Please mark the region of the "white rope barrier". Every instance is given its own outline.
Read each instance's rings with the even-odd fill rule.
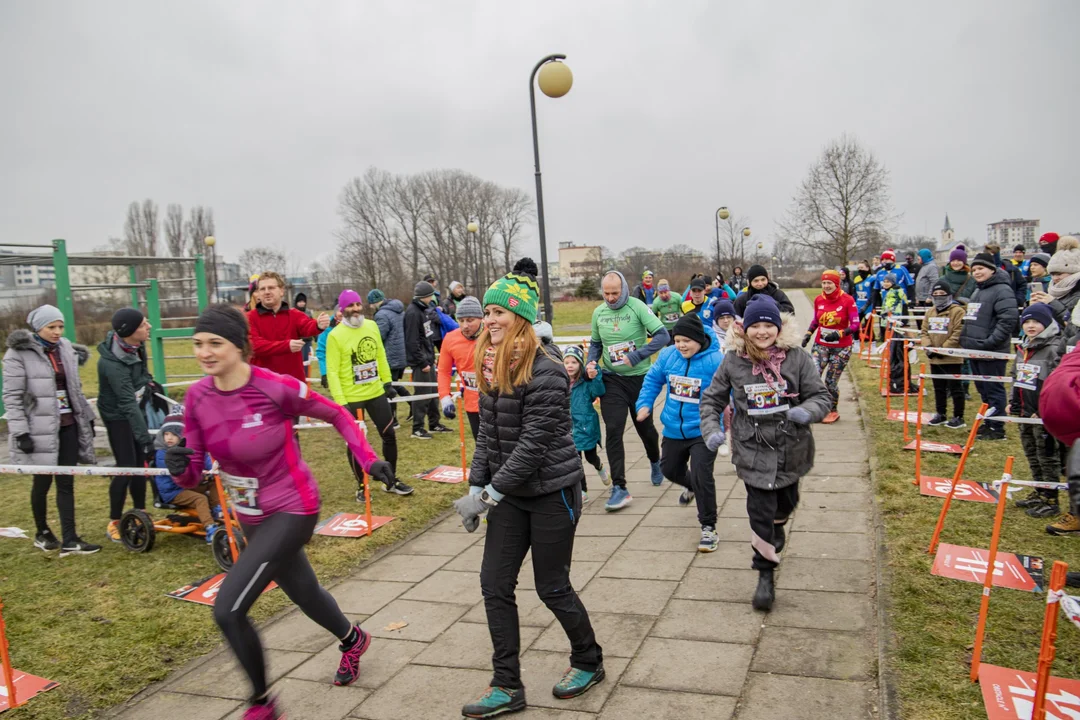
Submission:
[[[1061,594],[1059,606],[1062,612],[1073,624],[1080,628],[1080,597],[1068,595],[1063,592]]]
[[[984,421],[1001,422],[1023,424],[1044,425],[1042,418],[1024,418],[1012,416],[998,415],[990,415],[984,416],[976,414],[976,418]]]
[[[923,350],[928,353],[947,355],[957,357],[964,357],[974,359],[1001,359],[1010,360],[1014,358],[1014,355],[1007,353],[971,350],[959,348],[946,348],[924,347]]]
[[[1032,487],[1041,489],[1064,490],[1068,489],[1067,483],[1062,483],[1035,481],[1030,481],[1010,479],[1007,481],[1010,486],[1019,486]],[[997,480],[992,483],[995,491],[999,491],[1004,481]]]
[[[927,373],[929,374],[919,374],[918,377],[929,379],[944,379],[965,380],[985,382],[992,382],[1011,383],[1015,381],[1011,376],[970,375],[960,374]]]
[[[168,470],[163,468],[136,468],[85,466],[24,465],[0,465],[0,474],[33,475],[33,474],[46,475],[112,476],[143,476],[147,477],[170,474]]]

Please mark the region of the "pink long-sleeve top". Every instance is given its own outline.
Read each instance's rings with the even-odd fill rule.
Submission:
[[[252,365],[250,381],[239,389],[227,392],[216,389],[210,377],[204,378],[190,388],[185,398],[185,435],[188,448],[193,449],[187,472],[175,480],[183,487],[193,487],[201,481],[204,454],[209,453],[218,463],[230,499],[243,521],[254,525],[273,513],[317,514],[320,504],[318,485],[310,469],[302,459],[293,429],[293,420],[301,416],[317,418],[333,425],[366,472],[378,458],[346,409],[311,391],[305,382]]]

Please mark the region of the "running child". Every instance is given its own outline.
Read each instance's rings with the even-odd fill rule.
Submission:
[[[713,471],[717,448],[707,448],[702,435],[699,408],[703,391],[708,387],[722,360],[722,354],[695,313],[680,318],[671,332],[676,345],[663,349],[646,376],[636,406],[638,422],[647,419],[662,388],[667,392],[661,417],[663,434],[660,463],[664,477],[685,488],[679,499],[681,507],[696,501],[701,533],[698,552],[713,552],[718,548],[716,493]]]
[[[715,346],[723,354],[728,333],[736,319],[734,305],[731,301],[724,299],[717,299],[712,302],[712,311],[713,321],[711,330],[716,339]],[[730,428],[734,408],[730,405],[725,409],[722,419],[722,428]],[[718,449],[718,456],[727,457],[730,453],[729,443],[725,441]]]
[[[604,395],[605,388],[602,376],[594,361],[586,366],[584,352],[580,346],[572,346],[566,350],[563,363],[570,380],[570,409],[572,421],[572,435],[576,449],[597,471],[603,484],[610,485],[610,478],[596,450],[601,440],[599,417],[592,401]],[[583,475],[582,482],[582,499],[584,503],[588,500],[586,480]]]
[[[203,482],[191,489],[185,489],[177,484],[170,475],[156,475],[154,480],[160,499],[164,502],[181,508],[194,510],[203,526],[206,533],[206,543],[211,544],[222,517],[221,506],[214,483],[204,477]],[[155,439],[154,446],[155,451],[153,467],[166,469],[165,457],[167,449],[182,444],[184,433],[184,419],[182,415],[171,415],[166,417]],[[212,457],[207,453],[204,462],[204,470],[212,469]]]
[[[945,278],[939,278],[932,287],[930,298],[931,303],[924,316],[920,339],[923,347],[940,348],[960,348],[959,340],[966,309],[954,299],[950,285]],[[932,382],[934,393],[935,413],[928,423],[933,426],[943,425],[952,429],[964,428],[965,393],[961,379],[933,378]],[[928,352],[927,356],[933,374],[962,374],[963,358],[951,355]],[[951,396],[953,403],[953,415],[947,418],[948,401]]]

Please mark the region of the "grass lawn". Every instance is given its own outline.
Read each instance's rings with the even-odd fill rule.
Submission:
[[[555,335],[579,335],[588,336],[591,331],[591,321],[593,312],[599,305],[601,301],[597,300],[578,300],[569,302],[558,302],[554,303],[553,311],[554,319],[553,327]]]
[[[980,688],[967,679],[982,585],[937,577],[929,574],[933,559],[926,551],[943,500],[921,496],[913,483],[915,453],[903,450],[903,424],[885,420],[885,399],[878,395],[878,371],[855,359],[850,366],[867,410],[878,507],[884,522],[888,584],[887,611],[894,643],[889,661],[897,682],[901,717],[926,719],[985,718]],[[1046,595],[994,588],[982,661],[1031,672],[1035,671]],[[1053,537],[1043,531],[1048,521],[1032,519],[1010,504],[1005,513],[999,549],[1043,557],[1047,580],[1054,559],[1080,566],[1080,539]],[[978,441],[968,460],[964,478],[989,482],[1000,478],[1007,454],[1015,457],[1013,473],[1018,480],[1032,478],[1020,445],[1017,426],[1009,425],[1005,442]],[[979,548],[989,547],[995,505],[954,500],[941,538],[942,542]],[[1080,631],[1060,618],[1054,675],[1080,678]],[[956,467],[957,457],[940,453],[924,453],[922,474],[950,478]],[[926,427],[923,440],[963,444],[968,432]],[[978,408],[978,395],[972,385],[972,399],[965,412],[969,427]],[[932,394],[927,396],[924,410],[932,408]],[[820,291],[812,290],[806,294],[813,299]]]

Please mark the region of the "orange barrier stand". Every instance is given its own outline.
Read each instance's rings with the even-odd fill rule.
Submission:
[[[0,598],[0,666],[2,666],[2,670],[4,685],[7,691],[8,701],[9,708],[14,708],[18,706],[14,681],[14,674],[10,658],[5,626],[2,615],[3,604]]]
[[[373,533],[372,524],[372,511],[370,490],[369,481],[369,477],[366,471],[361,468],[365,501],[365,513],[364,515],[366,527],[366,535],[369,536]],[[364,415],[362,409],[357,409],[357,419],[362,425],[364,422]]]
[[[232,508],[224,489],[219,472],[214,473],[215,486],[222,509],[223,523],[225,526],[230,548],[230,552],[234,564],[237,562],[239,553],[238,544],[233,529],[233,524],[230,520],[230,512],[236,520],[237,526],[239,528],[239,519],[234,508]]]
[[[951,483],[950,489],[942,506],[927,553],[932,555],[935,553],[947,514],[957,487],[960,482],[967,458],[974,444],[976,435],[984,413],[988,410],[988,405],[984,402],[980,407],[970,431]],[[992,576],[992,567],[989,572]]]
[[[1007,502],[1008,480],[1011,476],[1014,460],[1014,456],[1008,456],[1004,467],[1003,480],[1000,487],[988,557],[988,564],[982,592],[975,642],[972,658],[970,678],[973,683],[977,681],[989,605],[989,601],[993,580],[994,571],[1005,507]]]
[[[910,442],[909,429],[909,420],[908,416],[909,406],[909,402],[908,398],[910,390],[910,383],[909,379],[910,367],[908,354],[909,352],[909,341],[905,338],[902,343],[904,359],[904,411],[903,434],[905,443]]]
[[[1036,677],[1036,684],[1032,720],[1046,720],[1046,696],[1048,688],[1052,663],[1056,653],[1055,645],[1060,597],[1065,581],[1068,567],[1066,563],[1056,560],[1053,565],[1047,599]]]

